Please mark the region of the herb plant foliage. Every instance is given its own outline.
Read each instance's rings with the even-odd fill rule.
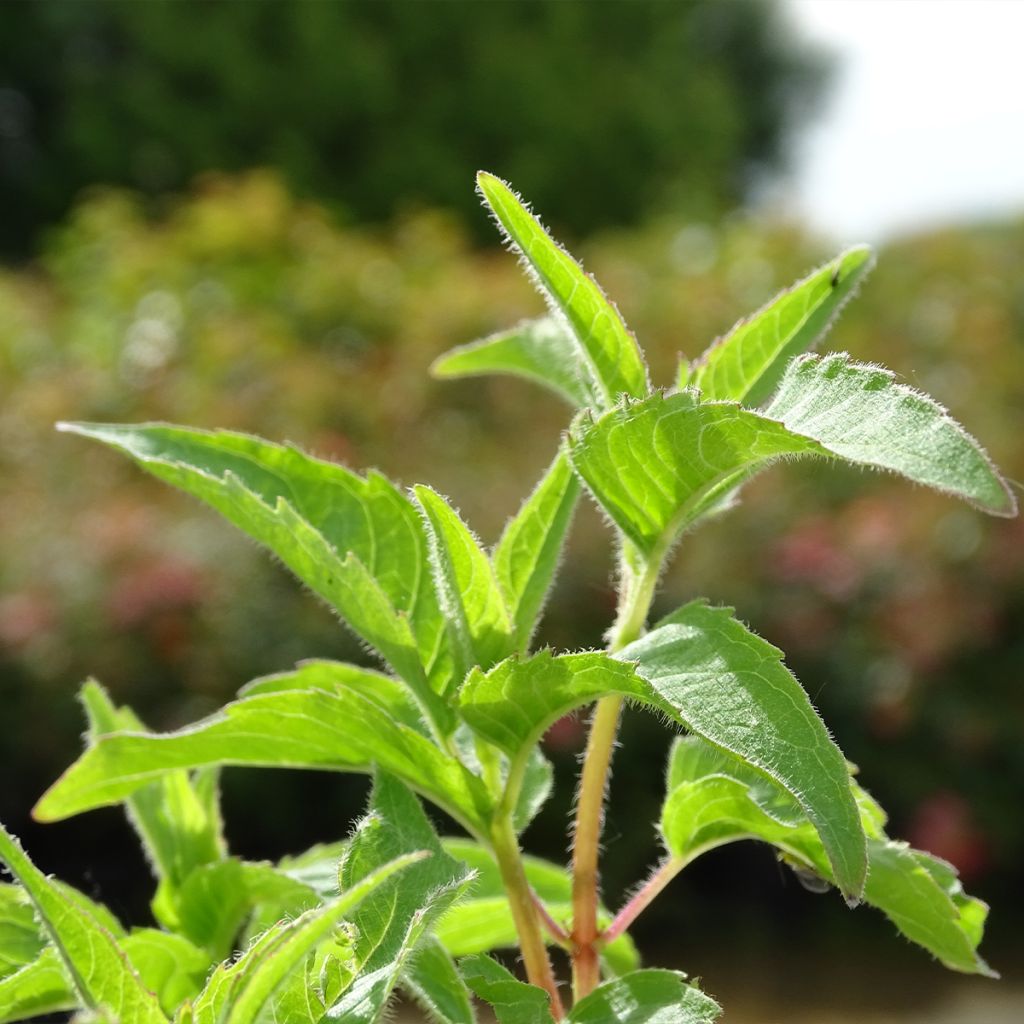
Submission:
[[[643,354],[615,307],[503,182],[481,173],[479,192],[550,306],[549,315],[451,352],[434,364],[438,376],[514,373],[552,388],[577,409],[549,469],[488,552],[445,498],[425,485],[404,491],[374,471],[364,475],[252,437],[167,426],[62,425],[128,455],[146,470],[203,500],[275,554],[379,655],[379,670],[318,660],[254,681],[217,714],[171,734],[154,734],[93,681],[81,691],[90,731],[85,752],[39,801],[35,816],[46,822],[121,802],[147,852],[158,882],[151,906],[157,927],[126,929],[107,909],[36,869],[15,839],[0,828],[0,858],[16,880],[0,887],[0,1024],[64,1010],[119,1024],[309,1024],[381,1021],[399,989],[441,1024],[470,1024],[482,1000],[503,1024],[710,1023],[721,1008],[680,973],[641,967],[628,928],[674,876],[714,847],[751,837],[771,845],[796,870],[882,911],[902,933],[955,971],[992,974],[977,952],[988,908],[962,891],[953,867],[886,835],[886,814],[862,787],[779,652],[727,610],[698,599],[648,626],[649,608],[665,563],[682,535],[729,508],[747,479],[783,459],[812,456],[889,470],[1001,516],[1014,515],[1016,501],[983,450],[936,402],[845,354],[807,355],[871,267],[870,251],[855,247],[793,286],[716,342],[666,389],[652,387]],[[222,765],[310,767],[372,774],[370,806],[352,835],[275,864],[244,862],[226,849],[218,801],[218,771]],[[616,914],[602,906],[597,877],[602,809],[620,713],[626,703],[653,711],[678,734],[668,762],[658,865]],[[568,653],[532,649],[531,640],[583,490],[607,516],[618,552],[619,608],[605,650]],[[552,771],[538,747],[545,730],[563,715],[594,705],[580,777],[569,868],[523,855],[519,837],[549,793]],[[420,803],[442,808],[466,834],[439,839]],[[520,981],[488,953],[518,946],[528,981]],[[572,967],[571,1001],[552,967],[551,950],[563,949]]]

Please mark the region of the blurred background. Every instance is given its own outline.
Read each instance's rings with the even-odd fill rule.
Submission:
[[[81,748],[77,686],[92,674],[156,728],[175,728],[215,709],[247,680],[312,656],[364,659],[342,627],[264,554],[209,513],[106,452],[52,431],[57,419],[162,420],[254,431],[409,483],[428,481],[450,496],[488,542],[551,458],[570,412],[555,399],[515,381],[434,383],[426,371],[435,355],[543,309],[476,202],[471,176],[481,166],[510,179],[617,302],[666,385],[679,350],[690,356],[842,245],[865,240],[879,245],[879,267],[825,345],[887,364],[949,406],[1014,481],[1024,479],[1024,70],[1014,49],[1024,32],[1024,5],[1012,3],[691,0],[612,2],[72,2],[51,0],[0,7],[0,769],[0,816],[44,866],[110,902],[129,921],[146,920],[149,874],[117,810],[40,828],[29,820],[30,805]],[[763,849],[743,844],[700,861],[636,927],[649,958],[699,974],[733,1021],[1019,1021],[1024,893],[1024,528],[880,476],[795,464],[756,481],[738,510],[685,541],[658,602],[663,611],[698,593],[725,604],[780,647],[901,836],[956,863],[969,890],[995,904],[985,951],[1007,984],[951,977],[901,941],[879,915],[805,892]],[[248,857],[273,857],[346,832],[365,796],[365,782],[331,775],[227,771],[225,789],[230,839]],[[639,713],[627,719],[606,832],[606,895],[613,905],[650,864],[667,736]],[[598,516],[585,507],[539,640],[570,648],[597,645],[614,609],[608,535]],[[533,850],[560,859],[583,725],[570,719],[547,738],[562,786],[526,837]]]

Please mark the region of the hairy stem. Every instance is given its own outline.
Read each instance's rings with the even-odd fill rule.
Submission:
[[[497,820],[491,834],[493,848],[508,897],[529,982],[545,990],[549,996],[552,1013],[557,1021],[563,1019],[564,1011],[541,930],[541,921],[531,888],[526,877],[519,847],[510,816],[502,814]]]
[[[669,858],[661,864],[639,888],[621,909],[599,938],[602,945],[612,941],[627,930],[637,918],[663,890],[684,866],[685,862],[682,858]]]
[[[573,843],[573,905],[572,954],[574,999],[579,999],[590,993],[600,982],[598,913],[599,895],[598,859],[606,788],[623,700],[621,696],[609,696],[600,700],[593,715],[580,780]],[[608,651],[615,652],[636,639],[643,631],[660,570],[661,557],[653,558],[634,566],[625,554],[618,616],[609,636]]]

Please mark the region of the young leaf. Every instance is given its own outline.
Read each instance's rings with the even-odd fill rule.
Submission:
[[[436,938],[429,937],[421,942],[414,959],[402,975],[401,986],[423,1009],[434,1024],[475,1024],[476,1018],[467,987],[450,956]]]
[[[42,951],[36,958],[14,972],[0,979],[0,1024],[7,1024],[49,1014],[78,1009],[82,1005],[69,980],[55,948],[51,946]]]
[[[512,626],[506,605],[489,560],[468,528],[444,498],[428,487],[419,485],[413,488],[416,499],[424,513],[430,544],[430,560],[448,628],[455,669],[454,681],[459,684],[472,665],[490,667],[512,651]]]
[[[296,449],[229,432],[210,432],[160,425],[135,426],[62,424],[60,428],[100,441],[131,456],[143,469],[206,502],[275,553],[297,576],[325,600],[408,681],[433,714],[440,714],[439,702],[430,698],[449,683],[443,656],[444,622],[429,576],[426,538],[422,522],[409,500],[377,472],[360,477],[337,464],[311,458]]]
[[[482,1000],[492,1007],[498,1024],[555,1024],[550,1009],[550,999],[544,990],[517,980],[508,970],[486,955],[478,954],[461,959],[459,969],[467,985]]]
[[[449,853],[474,870],[475,877],[466,898],[446,912],[437,925],[435,933],[450,954],[457,957],[500,949],[512,949],[519,943],[516,929],[497,863],[490,851],[470,840],[446,839],[443,846]],[[572,881],[564,867],[526,855],[523,864],[530,887],[556,922],[570,922],[572,914]],[[639,956],[630,936],[622,934],[603,947],[600,953],[607,970],[614,974],[623,974],[639,967]],[[612,917],[603,906],[599,911],[599,922],[603,927]]]
[[[491,174],[480,172],[477,177],[478,190],[549,303],[568,323],[579,346],[581,366],[587,370],[579,375],[588,385],[589,400],[586,404],[606,409],[614,404],[620,392],[639,398],[649,391],[646,365],[635,339],[627,329],[614,305],[608,301],[596,283],[562,247],[558,245],[506,184]]]
[[[865,838],[845,761],[796,679],[783,665],[781,651],[748,630],[733,617],[730,609],[714,608],[696,600],[660,622],[650,633],[623,649],[618,656],[630,662],[688,730],[772,778],[797,801],[819,833],[840,888],[848,899],[855,900],[862,892],[866,869]]]
[[[12,836],[0,825],[0,858],[23,886],[36,909],[42,924],[70,977],[75,990],[86,1007],[114,1014],[117,1018],[137,1024],[166,1024],[167,1020],[153,994],[147,990],[112,934],[78,901],[68,899],[66,893],[43,875],[32,863]]]
[[[225,853],[219,810],[205,801],[185,771],[166,774],[157,782],[138,790],[126,799],[125,804],[129,820],[142,841],[158,878],[173,890],[180,886],[196,867],[221,859]],[[82,688],[80,696],[89,720],[89,736],[92,741],[103,735],[123,730],[143,732],[146,728],[129,708],[117,709],[99,682],[90,679]],[[158,898],[171,899],[170,893],[162,893]]]
[[[496,576],[514,625],[515,650],[525,654],[556,571],[563,545],[573,518],[579,492],[579,484],[564,454],[560,452],[534,491],[506,527],[494,551],[492,559]]]
[[[831,454],[853,463],[894,471],[909,479],[963,499],[991,514],[1006,516],[1016,515],[1016,499],[980,445],[934,400],[898,382],[892,373],[879,367],[851,362],[846,354],[840,353],[824,357],[808,356],[796,360],[788,367],[780,387],[764,414],[782,421],[789,429],[813,438]]]
[[[521,377],[548,388],[566,400],[574,407],[587,407],[591,401],[586,368],[581,362],[578,345],[572,333],[561,319],[549,316],[520,322],[516,327],[452,349],[437,359],[430,368],[433,375],[440,378],[454,378],[492,374],[506,374]]]
[[[671,758],[670,791],[663,808],[661,830],[672,856],[684,863],[719,845],[753,837],[776,846],[788,861],[834,884],[834,874],[817,831],[789,794],[768,779],[729,759],[692,736],[678,741]],[[881,827],[885,816],[870,797],[854,783],[867,838],[868,870],[863,899],[883,912],[906,937],[924,947],[950,968],[970,973],[993,974],[977,953],[988,907],[964,894],[953,868],[936,858],[888,838]]]
[[[162,1009],[169,1017],[184,1000],[193,998],[201,989],[213,964],[209,955],[182,936],[149,928],[141,928],[132,932],[121,944],[131,964],[146,987],[156,995]]]
[[[789,360],[815,346],[827,331],[845,304],[857,290],[875,262],[869,246],[859,246],[850,249],[781,293],[755,314],[738,322],[725,336],[719,339],[695,362],[689,382],[699,388],[706,400],[730,400],[752,407],[759,405],[773,393]]]
[[[828,454],[815,441],[787,430],[782,424],[734,405],[717,403],[701,404],[692,391],[666,395],[658,392],[640,403],[628,403],[593,421],[586,411],[575,419],[567,440],[567,452],[573,465],[603,509],[645,557],[662,555],[685,528],[714,506],[752,474],[773,460],[803,454]]]
[[[339,873],[344,891],[380,862],[412,847],[430,851],[431,857],[405,874],[401,880],[383,887],[351,918],[356,931],[355,953],[361,968],[352,986],[330,1009],[324,1019],[371,1024],[381,1018],[395,987],[435,920],[461,896],[471,876],[465,867],[445,853],[417,798],[401,783],[382,772],[377,771],[369,809],[349,847]]]
[[[720,1016],[721,1008],[715,1001],[687,982],[680,972],[646,968],[606,982],[576,1004],[567,1017],[568,1024],[710,1024]]]
[[[482,781],[420,733],[403,724],[411,714],[400,685],[394,682],[375,693],[347,686],[330,693],[318,687],[316,680],[326,670],[323,662],[298,667],[296,677],[310,673],[312,689],[290,689],[242,698],[194,726],[166,735],[122,733],[107,736],[90,746],[42,798],[34,811],[39,820],[51,821],[116,802],[169,771],[227,764],[368,771],[375,762],[426,795],[471,830],[489,814],[490,798]]]

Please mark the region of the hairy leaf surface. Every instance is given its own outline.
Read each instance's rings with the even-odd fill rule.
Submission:
[[[817,344],[866,276],[874,262],[870,247],[858,246],[848,250],[781,293],[755,314],[738,322],[725,336],[717,340],[696,362],[687,381],[699,388],[705,400],[728,400],[755,407],[768,399],[778,384],[788,362]]]
[[[535,986],[519,981],[505,968],[484,953],[463,958],[459,964],[460,971],[467,985],[477,996],[491,1007],[499,1024],[554,1024],[547,993]]]
[[[671,756],[669,778],[670,789],[662,813],[661,830],[672,856],[686,862],[717,846],[743,839],[758,839],[776,846],[789,862],[834,884],[835,876],[817,831],[790,795],[772,781],[753,772],[692,736],[678,741]],[[923,946],[950,968],[971,973],[992,974],[977,952],[988,907],[964,894],[953,869],[939,859],[888,838],[883,831],[884,815],[867,793],[853,783],[867,837],[868,869],[864,900],[884,912],[906,937]]]
[[[895,375],[880,367],[852,362],[844,353],[822,357],[806,356],[792,362],[765,414],[783,422],[790,429],[813,438],[836,457],[857,464],[893,471],[913,481],[959,497],[989,513],[1006,516],[1016,515],[1016,499],[980,445],[936,401],[895,380]]]
[[[720,1016],[721,1008],[715,1001],[685,980],[685,976],[678,972],[658,969],[644,969],[606,982],[578,1002],[569,1013],[567,1020],[571,1024],[710,1024]]]
[[[521,321],[516,327],[453,349],[439,357],[431,366],[432,375],[441,378],[453,378],[494,374],[506,374],[526,379],[550,389],[575,407],[584,407],[590,404],[589,370],[581,361],[579,346],[564,320],[553,316]]]
[[[728,609],[711,607],[699,600],[686,605],[662,621],[648,634],[627,647],[617,656],[632,663],[687,729],[775,780],[797,801],[820,834],[841,890],[849,900],[860,897],[866,872],[865,838],[844,759],[798,682],[782,663],[780,651],[742,626]]]
[[[505,528],[492,556],[495,574],[513,622],[515,647],[520,653],[526,653],[544,603],[554,578],[579,495],[579,484],[564,454],[560,452],[536,488]]]
[[[440,942],[430,935],[420,943],[412,963],[405,968],[400,986],[425,1010],[429,1020],[435,1024],[475,1024],[476,1018],[468,990],[451,957]]]
[[[394,683],[377,691],[344,687],[332,692],[321,689],[284,689],[239,699],[212,716],[188,728],[166,735],[121,733],[107,736],[90,746],[44,796],[34,811],[40,820],[55,820],[117,801],[169,771],[219,764],[296,767],[367,771],[376,763],[396,775],[471,828],[487,813],[490,799],[482,782],[454,758],[442,752],[434,743],[404,723],[411,712],[402,703],[401,687]],[[325,670],[321,662],[312,669],[314,678]],[[303,676],[307,669],[300,665],[294,676]],[[392,706],[397,703],[400,711],[393,715]]]
[[[79,997],[86,1007],[108,1012],[123,1020],[129,1020],[136,1024],[166,1024],[167,1020],[154,996],[145,986],[126,958],[115,937],[78,901],[69,899],[65,890],[56,886],[34,866],[13,837],[0,826],[0,858],[24,887],[36,910],[49,939],[53,943]]]
[[[546,299],[567,321],[580,348],[581,362],[589,371],[584,378],[591,386],[588,404],[606,408],[613,404],[621,392],[638,398],[648,392],[647,368],[635,339],[627,329],[615,306],[609,302],[596,283],[562,247],[558,245],[506,184],[492,175],[482,172],[477,175],[478,189],[514,248],[520,254]]]

